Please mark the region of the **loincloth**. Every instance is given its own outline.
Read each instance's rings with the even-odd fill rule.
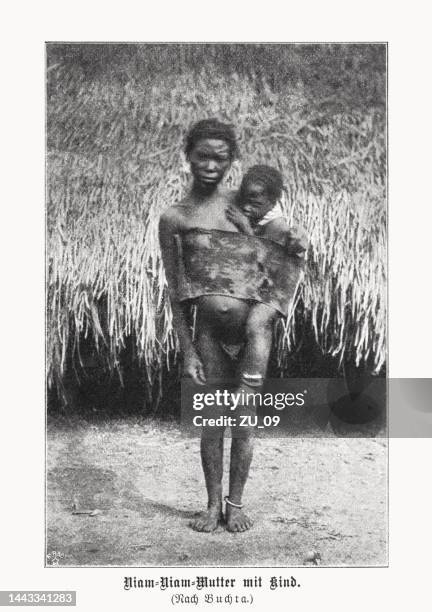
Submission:
[[[222,295],[244,300],[250,300],[265,304],[285,316],[297,287],[304,262],[297,257],[289,255],[282,246],[262,237],[218,230],[204,230],[196,228],[177,235],[179,261],[178,294],[180,301],[192,300],[205,295]]]

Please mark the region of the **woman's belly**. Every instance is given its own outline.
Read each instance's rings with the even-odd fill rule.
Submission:
[[[245,300],[234,298],[228,296],[212,295],[204,295],[196,300],[197,308],[197,319],[198,325],[205,325],[211,327],[217,334],[222,339],[227,341],[236,342],[243,340],[247,318],[249,313],[250,307],[249,303]]]

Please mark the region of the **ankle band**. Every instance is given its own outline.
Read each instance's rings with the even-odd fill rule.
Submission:
[[[239,509],[243,508],[243,504],[236,504],[230,501],[228,496],[226,496],[225,495],[224,500],[227,504],[231,506]]]

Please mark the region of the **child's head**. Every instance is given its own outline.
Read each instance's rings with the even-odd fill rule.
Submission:
[[[248,218],[253,222],[257,222],[261,219],[274,207],[282,192],[283,186],[283,182],[281,174],[278,170],[272,167],[264,165],[255,165],[248,169],[244,176],[240,187],[238,199],[238,204]]]

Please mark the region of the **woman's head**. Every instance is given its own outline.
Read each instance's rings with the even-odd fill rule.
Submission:
[[[230,124],[223,123],[216,119],[207,119],[195,123],[190,129],[186,137],[185,148],[185,153],[190,164],[192,173],[196,181],[208,187],[218,184],[221,180],[233,161],[238,155],[238,150],[236,138],[233,128]]]

